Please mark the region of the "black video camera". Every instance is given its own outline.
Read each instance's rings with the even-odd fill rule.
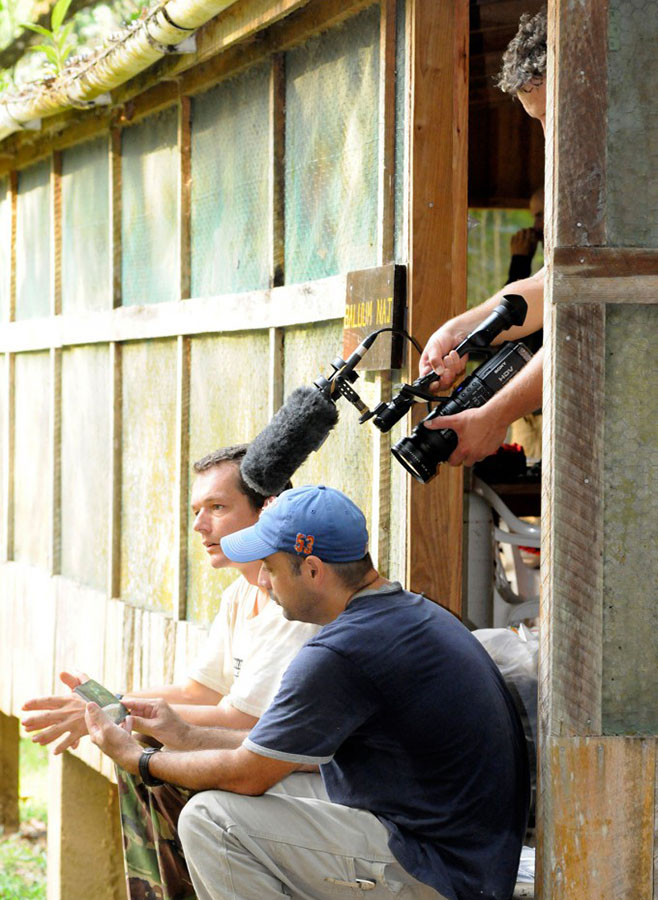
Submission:
[[[339,357],[331,363],[333,370],[330,376],[318,378],[313,384],[328,398],[335,402],[338,396],[344,396],[361,412],[360,423],[373,419],[374,425],[386,434],[419,400],[439,404],[415,427],[410,435],[399,440],[392,448],[393,455],[413,477],[425,484],[436,475],[438,465],[449,457],[459,442],[457,436],[451,429],[431,430],[425,428],[423,423],[441,415],[450,415],[483,405],[529,362],[533,355],[522,342],[506,342],[495,353],[489,346],[497,335],[510,327],[523,324],[528,306],[521,295],[506,295],[492,313],[455,348],[460,357],[474,351],[491,355],[446,398],[440,398],[428,393],[426,388],[439,378],[433,371],[409,384],[404,384],[394,398],[369,410],[352,386],[358,376],[354,369],[377,337],[384,329],[368,335],[346,362]]]

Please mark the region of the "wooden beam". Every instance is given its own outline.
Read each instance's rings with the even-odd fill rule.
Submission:
[[[605,308],[599,305],[557,305],[545,319],[545,339],[551,352],[544,357],[544,427],[549,439],[544,442],[544,479],[542,487],[542,555],[544,562],[542,578],[540,713],[546,740],[549,736],[597,733],[601,730],[603,595],[603,470],[604,384]],[[551,294],[549,282],[547,300],[550,310]]]
[[[189,440],[190,418],[190,381],[191,347],[189,337],[178,337],[177,342],[176,445],[176,481],[174,543],[175,548],[173,614],[175,619],[184,620],[187,614],[187,555],[189,492]]]
[[[269,109],[270,131],[270,210],[269,218],[270,232],[270,287],[276,287],[284,284],[285,248],[285,93],[285,58],[283,54],[274,54],[271,59],[270,76],[270,98]]]
[[[110,371],[110,397],[109,408],[111,441],[110,468],[108,483],[108,502],[109,514],[108,519],[109,541],[108,564],[108,579],[107,590],[109,598],[119,598],[121,591],[121,496],[122,474],[122,426],[123,422],[122,407],[122,345],[113,341],[110,345],[109,359]]]
[[[14,553],[14,500],[15,496],[14,477],[15,437],[15,354],[7,354],[5,359],[4,378],[1,388],[6,430],[5,435],[3,469],[4,482],[0,487],[0,495],[4,501],[1,514],[4,520],[4,547],[0,547],[0,559],[8,561],[13,559]]]
[[[49,566],[51,575],[61,574],[61,500],[62,496],[61,487],[61,445],[62,373],[62,349],[50,349],[50,408],[49,412],[51,468],[50,475],[50,541]]]
[[[553,257],[555,290],[554,303],[612,303],[655,304],[658,300],[658,249],[605,247],[583,248],[561,247],[556,249]]]
[[[380,38],[379,109],[378,213],[377,265],[382,266],[394,260],[395,227],[395,173],[396,79],[397,5],[395,0],[381,0]],[[379,572],[386,577],[389,569],[391,518],[391,434],[375,429],[372,439],[372,498],[371,555]],[[390,372],[385,371],[375,375],[377,397],[373,400],[373,407],[381,402],[388,402],[392,395],[392,380]]]
[[[340,275],[316,281],[285,286],[273,289],[139,306],[119,307],[114,310],[88,313],[82,316],[33,319],[0,326],[0,352],[19,352],[92,343],[99,343],[200,334],[255,330],[342,319],[344,313],[345,277]]]
[[[409,129],[411,143],[409,321],[411,331],[422,345],[442,322],[466,308],[466,274],[468,63],[468,2],[437,3],[433,0],[413,0],[410,5],[410,34],[412,111]],[[408,583],[413,590],[422,591],[457,612],[461,609],[462,469],[443,466],[440,475],[430,485],[411,484],[408,526]]]
[[[547,807],[544,814],[553,824],[550,846],[538,841],[538,869],[535,883],[539,888],[539,897],[555,900],[636,900],[655,897],[653,885],[653,855],[656,773],[656,738],[598,737],[553,738],[550,742],[546,764],[550,779],[550,790],[545,791],[542,800]]]
[[[554,191],[560,202],[554,208],[550,244],[556,248],[562,246],[593,246],[606,244],[605,208],[606,204],[607,81],[607,50],[608,0],[584,0],[576,4],[566,0],[554,0],[549,9],[553,38],[559,48],[554,75],[555,87],[553,129],[554,154],[559,161],[554,174]]]

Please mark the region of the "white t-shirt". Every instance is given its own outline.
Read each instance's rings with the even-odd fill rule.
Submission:
[[[321,626],[286,620],[279,606],[267,596],[263,606],[263,593],[241,576],[223,592],[220,609],[211,626],[206,644],[189,675],[192,679],[225,696],[236,709],[259,718],[270,704],[278,689],[281,678],[289,663],[306,641],[316,634]],[[258,612],[259,597],[261,608]]]

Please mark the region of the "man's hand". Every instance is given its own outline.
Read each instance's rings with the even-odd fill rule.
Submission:
[[[506,439],[507,424],[485,406],[466,410],[458,414],[447,416],[438,416],[423,425],[431,430],[450,429],[456,433],[459,443],[447,461],[449,465],[456,466],[464,464],[469,466],[494,453]]]
[[[527,256],[532,259],[536,250],[538,242],[538,235],[534,228],[526,228],[520,230],[513,235],[510,240],[510,247],[512,255],[518,255]]]
[[[141,698],[131,698],[125,695],[121,701],[131,714],[126,721],[129,728],[133,731],[153,737],[169,749],[191,749],[189,745],[189,736],[191,728],[171,707],[167,702],[161,699],[146,700]]]
[[[115,725],[97,704],[89,702],[86,706],[85,716],[86,726],[92,742],[96,745],[120,767],[133,775],[138,774],[139,768],[139,760],[144,749],[138,741],[130,735],[128,728]],[[128,720],[124,720],[123,726],[127,725]]]
[[[449,388],[464,370],[468,357],[461,357],[453,350],[466,336],[467,332],[454,329],[449,321],[431,335],[424,349],[419,362],[419,373],[422,377],[433,370],[440,378],[430,386],[429,390],[434,393]]]
[[[25,717],[21,722],[27,732],[37,731],[40,733],[33,736],[32,741],[44,746],[49,744],[63,735],[68,735],[53,749],[56,755],[70,748],[76,748],[81,737],[88,733],[85,718],[85,701],[74,692],[67,696],[53,696],[28,700],[21,708],[26,711],[40,711],[40,714]],[[59,679],[72,690],[89,678],[83,673],[62,672]]]

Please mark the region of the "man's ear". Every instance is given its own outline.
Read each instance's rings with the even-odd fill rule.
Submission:
[[[312,579],[317,580],[323,577],[325,570],[325,564],[317,556],[309,555],[304,559],[307,569],[307,571]]]

